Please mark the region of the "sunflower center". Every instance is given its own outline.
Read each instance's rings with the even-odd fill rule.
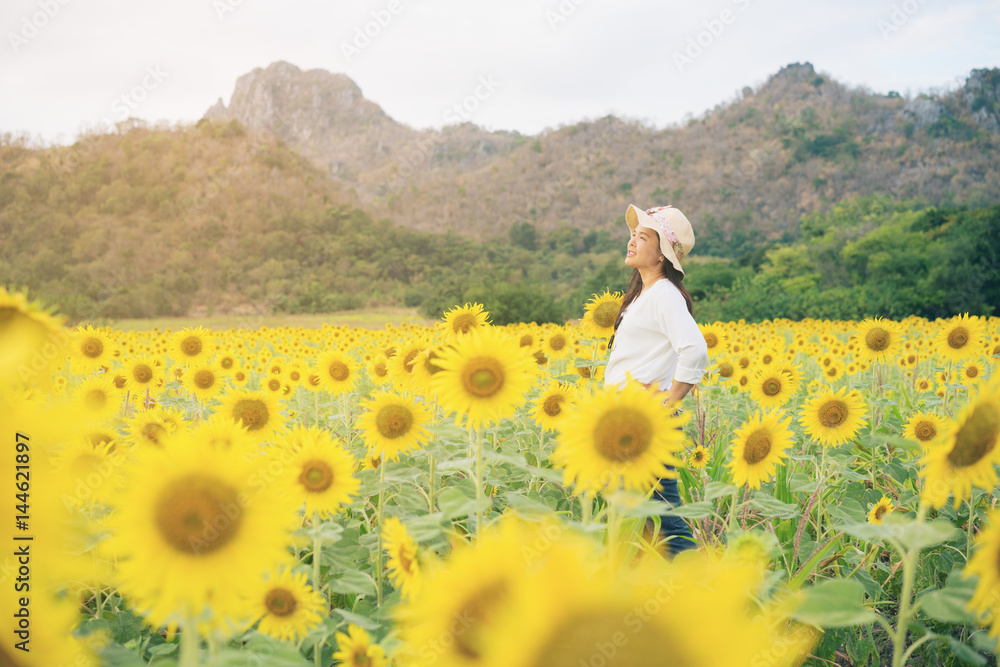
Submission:
[[[454,332],[463,334],[468,333],[470,329],[476,328],[478,324],[476,317],[470,313],[462,313],[455,318],[452,324],[452,328]]]
[[[81,345],[81,351],[84,356],[93,359],[98,358],[104,353],[104,346],[101,340],[96,338],[87,338]]]
[[[273,588],[268,591],[265,597],[264,603],[270,614],[281,617],[288,616],[294,613],[297,607],[297,600],[292,592],[283,588]]]
[[[609,410],[599,418],[594,431],[594,439],[597,451],[607,460],[617,462],[631,461],[641,456],[651,444],[653,435],[653,427],[648,417],[638,410],[628,407],[617,407]]]
[[[434,363],[434,360],[440,356],[433,350],[430,350],[424,358],[423,363],[424,370],[430,375],[435,374],[443,369]]]
[[[721,377],[725,377],[729,378],[733,375],[735,370],[733,365],[728,362],[722,362],[719,366],[719,374]]]
[[[150,382],[153,376],[153,372],[149,365],[143,364],[139,364],[133,368],[133,376],[138,383],[146,383]]]
[[[108,403],[108,395],[101,389],[92,389],[85,394],[84,401],[85,404],[88,409],[99,410],[103,408]]]
[[[525,334],[520,337],[519,346],[522,347],[529,347],[533,345],[533,336],[530,334]]]
[[[155,422],[151,422],[144,425],[141,430],[144,439],[156,445],[160,445],[163,436],[167,435],[167,430],[160,424]]]
[[[307,382],[310,386],[314,387],[318,387],[321,382],[321,377],[317,374],[310,374],[307,378]]]
[[[780,394],[782,387],[781,379],[776,377],[768,377],[763,382],[761,388],[763,393],[767,396],[772,397]]]
[[[233,357],[223,357],[220,361],[220,366],[224,369],[231,369],[235,363]]]
[[[765,460],[771,451],[772,444],[770,432],[766,429],[760,429],[753,432],[747,439],[744,447],[743,454],[744,461],[751,465],[757,464]]]
[[[125,376],[119,374],[114,377],[113,382],[116,388],[120,389],[124,388],[126,381],[127,381]]]
[[[386,438],[393,439],[401,437],[407,434],[410,430],[414,421],[413,414],[406,406],[396,404],[392,405],[388,405],[380,409],[376,418],[376,425],[380,434]]]
[[[501,364],[495,359],[488,357],[477,357],[470,360],[464,367],[462,373],[462,382],[465,389],[469,394],[481,398],[488,398],[493,396],[501,390],[504,384],[505,375]]]
[[[329,376],[334,380],[338,382],[343,382],[347,380],[350,374],[350,371],[347,365],[341,361],[334,361],[329,365],[328,370]]]
[[[874,516],[875,520],[880,521],[886,513],[888,509],[887,505],[883,504],[876,505],[874,512]]]
[[[622,620],[628,618],[628,613],[621,609],[591,609],[574,615],[557,626],[548,636],[535,655],[526,663],[532,667],[547,667],[551,665],[603,665],[610,667],[651,664],[650,656],[661,654],[664,646],[670,646],[670,658],[662,663],[677,667],[687,667],[698,663],[684,654],[678,645],[677,638],[668,634],[662,624],[654,622],[639,624],[640,628],[632,628]],[[609,659],[598,662],[593,658],[611,653],[605,646],[616,649]],[[614,638],[624,635],[628,641],[615,643]],[[607,650],[606,654],[599,653],[597,647]]]
[[[494,612],[505,600],[508,596],[508,586],[505,580],[497,580],[477,591],[457,610],[454,617],[456,622],[452,624],[455,646],[458,653],[472,660],[476,660],[481,657],[478,638],[482,635],[481,629],[483,625],[488,624]]]
[[[948,346],[956,350],[964,348],[968,342],[970,337],[970,333],[968,329],[962,326],[954,327],[948,334],[947,339]]]
[[[215,374],[211,371],[206,369],[202,369],[195,372],[192,381],[197,388],[205,390],[211,388],[215,383]]]
[[[200,338],[196,336],[188,336],[180,343],[180,348],[183,353],[188,356],[196,356],[200,354],[203,348],[203,344]]]
[[[751,361],[749,357],[743,356],[738,360],[738,364],[741,369],[746,369],[749,365]]]
[[[243,425],[250,431],[255,431],[264,428],[268,422],[269,418],[267,406],[264,402],[258,399],[241,399],[235,403],[232,414],[233,418],[241,421]]]
[[[164,540],[172,547],[181,552],[197,556],[206,555],[221,549],[235,538],[239,531],[243,518],[236,489],[217,478],[206,475],[195,474],[177,480],[162,491],[157,500],[155,512],[156,526]]]
[[[995,448],[1000,431],[1000,408],[992,404],[984,403],[976,406],[971,414],[960,427],[955,437],[954,446],[947,456],[949,462],[956,467],[963,467],[974,465],[989,454]]]
[[[560,334],[556,334],[549,339],[548,343],[550,348],[555,351],[558,351],[564,348],[566,344],[566,340],[564,336]]]
[[[975,366],[970,366],[966,368],[965,374],[967,378],[976,378],[979,374],[979,369]]]
[[[375,363],[373,367],[374,374],[378,377],[382,378],[388,376],[388,369],[386,363],[381,361]]]
[[[718,345],[719,341],[717,335],[710,332],[706,334],[705,333],[704,338],[708,349],[714,348]]]
[[[562,411],[562,404],[565,400],[564,396],[560,394],[556,394],[547,397],[543,404],[543,410],[548,417],[557,417]]]
[[[881,352],[888,348],[890,341],[890,335],[888,331],[879,327],[873,327],[866,333],[865,340],[865,344],[868,349],[875,352]]]
[[[576,371],[582,378],[586,379],[590,379],[592,375],[590,367],[585,366],[583,367],[576,367]]]
[[[927,442],[933,440],[937,435],[937,428],[933,422],[926,420],[920,420],[914,427],[914,431],[917,439],[921,442]]]
[[[267,384],[267,388],[271,391],[277,391],[281,386],[281,381],[275,378],[271,378]]]
[[[848,417],[848,407],[845,402],[838,400],[829,400],[819,407],[818,414],[818,419],[821,425],[826,428],[835,428],[841,425]]]
[[[416,357],[419,355],[420,350],[411,350],[404,359],[403,367],[408,374],[412,372]]]
[[[609,329],[613,327],[620,307],[616,302],[605,302],[593,310],[593,320],[596,325],[601,328]]]
[[[334,480],[334,475],[331,467],[327,462],[317,459],[313,459],[304,463],[299,477],[299,481],[309,492],[318,493],[325,491],[331,486]]]

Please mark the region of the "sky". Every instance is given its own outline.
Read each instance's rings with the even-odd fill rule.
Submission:
[[[758,87],[785,65],[803,61],[840,83],[884,94],[894,90],[907,97],[959,88],[972,69],[1000,66],[1000,1],[882,0],[704,0],[697,2],[618,0],[328,0],[2,0],[0,14],[0,131],[27,135],[41,143],[72,143],[84,129],[104,129],[131,116],[153,123],[195,123],[220,97],[228,104],[238,76],[281,59],[302,68],[344,73],[393,118],[415,128],[436,128],[465,119],[489,130],[516,130],[527,135],[611,114],[663,129],[735,99],[744,86]]]

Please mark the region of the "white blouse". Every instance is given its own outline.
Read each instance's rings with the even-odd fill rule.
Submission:
[[[614,345],[605,370],[605,387],[624,384],[627,371],[639,382],[658,386],[659,390],[668,391],[673,380],[697,385],[706,371],[709,363],[706,340],[688,310],[683,295],[671,281],[665,278],[659,280],[633,300],[625,312],[614,339]]]

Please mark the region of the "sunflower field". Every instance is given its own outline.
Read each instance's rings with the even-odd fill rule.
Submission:
[[[314,667],[413,665],[537,667],[995,664],[1000,630],[1000,519],[997,466],[1000,461],[1000,319],[964,315],[936,320],[714,322],[701,326],[712,358],[709,373],[677,412],[656,392],[632,381],[619,391],[603,388],[603,368],[620,294],[594,295],[578,324],[495,326],[478,303],[453,308],[433,327],[407,325],[371,330],[338,327],[124,331],[86,325],[71,328],[43,305],[0,288],[0,418],[6,499],[0,506],[5,546],[0,554],[0,666]],[[683,517],[699,545],[672,558],[658,528],[665,515]],[[651,498],[659,479],[677,475],[684,504],[674,508]]]

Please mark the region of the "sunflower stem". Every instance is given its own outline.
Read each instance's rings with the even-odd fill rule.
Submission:
[[[182,628],[180,644],[180,653],[178,667],[198,667],[199,663],[199,655],[200,643],[196,628],[196,624],[192,616],[188,616]]]
[[[316,591],[322,593],[321,574],[321,563],[322,543],[320,537],[320,520],[318,511],[314,511],[312,519],[313,527],[313,551],[312,555],[313,573],[313,586]]]
[[[383,594],[383,573],[382,560],[383,540],[382,533],[384,502],[384,487],[386,462],[384,459],[379,466],[380,474],[380,478],[378,504],[378,528],[376,563],[376,578],[377,600],[377,607],[380,608],[382,604]]]
[[[429,511],[432,515],[434,512],[435,481],[435,459],[433,454],[428,453],[429,463],[429,491],[428,495]]]
[[[819,492],[817,499],[816,527],[817,535],[816,540],[818,544],[822,541],[825,530],[822,523],[824,509],[823,492],[822,488],[825,477],[826,469],[826,447],[821,444],[821,463],[817,475],[817,488]]]
[[[894,639],[893,667],[905,667],[905,661],[906,655],[904,651],[909,621],[913,611],[911,603],[912,590],[914,584],[917,558],[919,554],[919,549],[908,549],[902,556],[903,577],[896,631]],[[916,519],[917,524],[922,523],[928,507],[921,502]]]
[[[482,461],[483,443],[482,428],[478,426],[475,430],[476,435],[475,458],[476,492],[476,508],[475,512],[476,538],[478,540],[481,530],[482,513],[480,507],[482,501],[484,497],[483,488],[483,468]]]
[[[967,529],[967,548],[966,550],[967,562],[970,560],[973,543],[973,535],[974,531],[973,527],[976,496],[975,491],[975,487],[971,491],[971,496],[968,502],[969,514]]]
[[[343,404],[343,413],[345,429],[345,438],[348,449],[350,449],[352,432],[350,420],[349,402],[348,393],[347,391],[342,394]]]
[[[609,500],[607,507],[607,528],[609,567],[612,576],[617,572],[618,559],[619,521],[618,513],[614,503]]]

